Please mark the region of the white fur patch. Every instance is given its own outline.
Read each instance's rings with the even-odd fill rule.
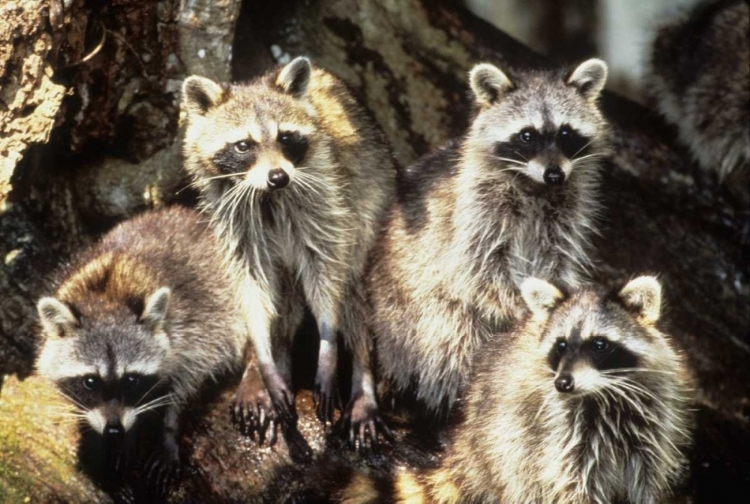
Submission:
[[[137,418],[137,414],[135,409],[128,407],[124,407],[120,417],[123,426],[125,431],[127,431],[132,427],[135,422]]]
[[[315,129],[311,126],[299,125],[293,123],[283,122],[278,124],[278,131],[289,132],[298,132],[304,136],[308,136],[314,133]]]
[[[100,434],[103,434],[106,424],[106,419],[102,412],[98,410],[90,410],[86,412],[86,418],[93,429]]]

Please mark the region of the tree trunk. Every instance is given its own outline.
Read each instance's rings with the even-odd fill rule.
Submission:
[[[180,200],[189,202],[177,146],[179,80],[191,72],[221,78],[247,79],[302,53],[342,77],[360,95],[390,139],[399,163],[406,165],[447,139],[462,134],[471,111],[465,77],[473,64],[484,60],[517,67],[545,66],[546,60],[451,2],[368,0],[265,2],[240,1],[114,0],[108,3],[52,0],[23,0],[0,8],[0,102],[0,147],[5,157],[0,175],[0,291],[0,373],[24,377],[31,372],[34,347],[34,304],[52,267],[114,223],[141,210]],[[643,272],[658,273],[665,286],[667,317],[665,325],[684,349],[697,377],[698,428],[690,478],[681,495],[700,499],[715,495],[717,488],[744,490],[750,485],[750,333],[750,293],[737,274],[739,219],[734,203],[714,181],[696,174],[684,149],[676,145],[674,132],[648,109],[609,94],[603,106],[614,127],[615,154],[604,170],[605,229],[598,242],[601,282],[619,281]],[[347,452],[340,438],[326,435],[313,414],[307,389],[298,396],[299,432],[281,440],[274,449],[257,447],[229,421],[230,384],[189,419],[181,444],[185,468],[171,500],[245,500],[289,496],[303,485],[302,471],[322,453],[349,464],[387,472],[395,463],[417,466],[433,463],[438,446],[430,436],[416,436],[391,416],[398,441],[362,458]],[[9,378],[0,396],[0,442],[12,448],[0,448],[0,498],[27,496],[43,500],[107,500],[81,475],[72,476],[74,442],[51,425],[55,415],[35,403],[48,396],[39,380]],[[110,494],[128,501],[141,496],[140,474],[133,474],[133,484]],[[12,23],[2,10],[16,9]]]

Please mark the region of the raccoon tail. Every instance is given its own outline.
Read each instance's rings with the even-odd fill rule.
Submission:
[[[332,502],[340,504],[371,504],[382,503],[405,504],[452,504],[460,502],[459,488],[452,482],[448,474],[439,469],[423,473],[415,470],[397,469],[395,474],[375,474],[370,471],[356,470],[341,463],[319,463],[311,476],[307,490],[303,497],[305,502]]]

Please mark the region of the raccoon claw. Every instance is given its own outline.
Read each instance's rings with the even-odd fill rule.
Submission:
[[[332,424],[334,420],[334,413],[335,409],[341,409],[341,402],[339,397],[330,390],[330,386],[326,387],[320,384],[316,384],[313,394],[313,402],[316,408],[316,416],[323,424]]]
[[[344,426],[349,428],[349,443],[351,448],[357,451],[376,448],[378,444],[378,432],[382,433],[385,438],[393,439],[393,435],[379,416],[377,404],[371,399],[367,399],[364,395],[353,399],[344,416]]]
[[[288,388],[281,377],[279,376],[269,381],[269,390],[272,402],[277,414],[276,417],[286,423],[292,425],[296,420],[296,414],[294,408],[294,396]]]
[[[231,410],[233,420],[240,425],[240,430],[249,435],[261,445],[264,443],[267,434],[269,434],[269,444],[272,445],[276,442],[277,410],[266,387],[259,381],[246,380],[241,384],[236,394]]]
[[[149,485],[156,490],[161,497],[166,496],[170,488],[179,478],[180,471],[179,462],[179,453],[176,445],[166,443],[161,453],[154,453],[146,465],[146,479]]]

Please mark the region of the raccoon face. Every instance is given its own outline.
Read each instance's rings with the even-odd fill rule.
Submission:
[[[45,339],[37,364],[38,373],[53,381],[90,428],[109,439],[120,439],[135,423],[139,415],[169,403],[169,384],[161,371],[170,347],[169,339],[164,330],[170,292],[168,288],[160,288],[145,300],[143,311],[130,317],[94,316],[76,316],[77,309],[51,297],[42,298],[37,305]]]
[[[183,85],[183,106],[189,116],[185,139],[185,151],[193,170],[201,169],[193,175],[202,180],[218,179],[228,188],[237,184],[262,192],[277,191],[296,184],[300,187],[306,186],[313,175],[307,172],[331,157],[330,149],[316,126],[316,113],[306,98],[312,72],[310,60],[300,57],[291,62],[276,73],[243,86],[224,87],[205,78],[194,76],[187,79]]]
[[[550,383],[559,393],[573,395],[594,393],[625,377],[635,375],[651,367],[654,350],[659,345],[654,345],[654,335],[645,329],[659,319],[661,287],[653,277],[641,277],[632,281],[614,295],[606,296],[593,292],[583,292],[566,299],[564,295],[552,285],[538,279],[527,279],[522,286],[523,296],[533,315],[543,321],[544,327],[540,347],[540,358],[554,377]]]
[[[561,187],[575,170],[592,165],[591,161],[603,155],[605,123],[595,103],[606,81],[607,68],[603,60],[593,59],[580,64],[570,75],[543,73],[533,74],[518,84],[514,83],[498,68],[489,64],[478,64],[470,72],[470,85],[480,109],[467,139],[467,148],[479,157],[477,164],[485,169],[487,178],[506,171],[514,176],[520,173],[535,183]]]

